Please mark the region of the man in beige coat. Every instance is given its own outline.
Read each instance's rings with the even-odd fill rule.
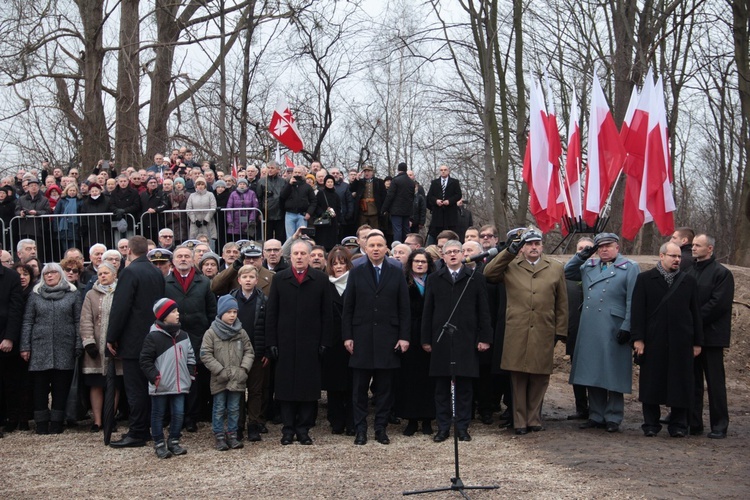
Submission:
[[[563,265],[543,255],[542,234],[530,228],[485,266],[484,275],[489,283],[504,282],[507,293],[506,326],[501,364],[501,368],[510,372],[513,397],[513,423],[516,434],[520,435],[543,430],[541,419],[541,405],[548,386],[553,366],[553,354],[556,337],[566,337],[568,318],[567,293]]]

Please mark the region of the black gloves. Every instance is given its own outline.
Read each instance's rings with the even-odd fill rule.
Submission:
[[[567,337],[562,335],[557,335],[556,333],[555,338],[555,345],[558,341],[564,343],[562,344],[566,344],[567,340]]]
[[[196,222],[195,220],[195,225],[198,227],[202,227],[204,224],[205,223],[201,220],[197,220]]]
[[[320,358],[322,358],[326,353],[328,349],[326,346],[321,345],[319,348],[318,353]]]
[[[507,247],[507,251],[513,255],[518,255],[519,252],[524,243],[523,241],[520,237],[513,240],[509,243]]]
[[[629,331],[623,330],[619,330],[616,337],[618,344],[623,345],[629,343],[631,339],[631,334]]]
[[[598,245],[594,244],[596,245],[584,247],[584,249],[577,253],[577,256],[584,261],[589,259],[597,250],[598,249]]]
[[[243,266],[244,259],[238,258],[233,262],[232,266],[234,270],[239,271],[242,266]]]
[[[279,355],[278,348],[277,346],[268,346],[266,350],[266,357],[271,360],[278,360]]]
[[[98,358],[99,354],[98,348],[97,348],[96,344],[92,343],[91,344],[87,344],[84,348],[86,352],[91,358],[96,359]]]

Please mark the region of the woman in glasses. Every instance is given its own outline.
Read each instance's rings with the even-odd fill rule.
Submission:
[[[81,277],[83,271],[83,267],[80,261],[71,257],[67,257],[60,262],[65,277],[68,282],[76,286],[79,291],[82,291],[85,287],[86,283],[82,282]]]
[[[42,281],[33,289],[26,306],[22,330],[20,349],[22,359],[29,363],[29,372],[33,372],[34,416],[37,434],[58,434],[63,432],[63,425],[66,403],[73,376],[76,355],[82,351],[81,340],[77,332],[80,316],[80,309],[77,288],[66,280],[62,266],[56,263],[47,263],[42,270]],[[51,409],[49,403],[51,393]]]
[[[429,376],[430,354],[424,351],[419,345],[424,304],[425,283],[428,275],[434,272],[434,262],[430,254],[420,248],[411,253],[404,268],[409,293],[411,309],[411,332],[413,347],[403,354],[396,387],[395,415],[409,420],[403,434],[410,437],[415,434],[421,421],[423,434],[433,434],[431,422],[435,417],[434,385],[432,380]]]

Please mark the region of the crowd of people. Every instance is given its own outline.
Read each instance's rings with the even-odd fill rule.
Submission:
[[[20,231],[14,255],[3,249],[0,273],[0,414],[5,432],[28,429],[32,419],[36,434],[55,434],[80,417],[68,412],[77,367],[81,371],[79,386],[86,389],[92,433],[102,431],[107,392],[129,428],[111,447],[144,447],[151,439],[159,459],[182,454],[181,432],[196,432],[200,421],[210,422],[217,450],[224,451],[262,440],[269,422],[281,424],[281,445],[311,445],[322,391],[326,391],[329,431],[354,437],[354,445],[367,444],[370,394],[374,403],[373,435],[378,443],[389,444],[388,426],[405,421],[404,436],[421,432],[442,443],[455,431],[457,440],[470,441],[471,420],[508,427],[517,435],[543,431],[542,405],[552,371],[555,343],[567,342],[576,407],[569,419],[582,419],[581,428],[620,432],[624,413],[624,394],[631,392],[633,362],[639,364],[644,436],[655,436],[665,421],[672,437],[703,433],[704,377],[708,386],[710,438],[725,438],[729,424],[722,350],[729,346],[734,285],[731,273],[714,259],[714,238],[682,227],[661,247],[657,267],[645,272],[620,253],[618,235],[609,232],[579,239],[576,254],[564,265],[544,252],[542,233],[533,228],[516,228],[501,238],[495,225],[461,227],[461,185],[444,165],[425,193],[402,162],[394,179],[379,180],[368,165],[344,178],[340,170],[298,166],[282,175],[276,163],[244,169],[237,180],[176,150],[171,157],[157,155],[148,170],[119,174],[102,162],[87,188],[54,169],[41,179],[21,173],[18,197],[11,183],[1,189],[16,205],[8,214],[34,226],[53,201],[39,191],[42,183],[60,187],[54,210],[72,218],[56,222],[59,256],[34,239],[41,231]],[[139,228],[96,225],[81,234],[71,221],[85,211],[95,214],[141,213]],[[171,207],[188,209],[162,218],[149,218]],[[259,209],[217,215],[217,207]],[[426,209],[431,210],[431,224],[425,229]],[[660,405],[669,407],[670,413],[662,419]]]

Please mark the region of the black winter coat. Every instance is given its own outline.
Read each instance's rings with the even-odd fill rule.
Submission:
[[[329,283],[332,305],[331,347],[323,359],[323,374],[322,372],[323,389],[329,391],[338,391],[351,390],[352,386],[352,377],[351,370],[348,365],[350,355],[344,346],[341,331],[343,307],[344,298],[338,292],[334,284]]]
[[[415,196],[413,204],[413,212],[411,218],[412,224],[416,224],[420,226],[424,226],[426,222],[426,199],[423,194],[417,193]]]
[[[110,200],[111,206],[116,215],[118,216],[122,213],[132,214],[137,223],[141,211],[141,207],[140,196],[137,190],[129,185],[124,190],[118,185],[110,196]]]
[[[685,275],[682,281],[664,304],[660,304],[670,288],[656,267],[638,275],[634,289],[631,306],[631,333],[633,341],[643,341],[645,346],[641,361],[639,392],[639,400],[647,404],[661,404],[679,408],[690,408],[692,399],[693,387],[693,346],[702,345],[703,341],[700,313],[698,305],[698,284],[692,276]]]
[[[215,295],[211,290],[211,280],[196,271],[186,293],[182,286],[176,279],[173,273],[177,272],[176,269],[165,278],[165,296],[175,301],[179,305],[181,329],[188,333],[194,352],[200,352],[203,337],[217,315],[217,300]]]
[[[19,356],[19,344],[24,311],[24,304],[23,293],[18,273],[14,270],[0,265],[0,341],[5,340],[9,340],[14,343],[12,350],[8,353],[0,352],[0,357]]]
[[[440,228],[453,227],[457,225],[458,221],[458,208],[457,203],[462,197],[462,192],[458,180],[452,177],[448,177],[445,195],[443,198],[441,179],[440,177],[431,182],[429,190],[426,198],[427,206],[431,211],[432,214],[431,227]],[[449,200],[449,205],[445,206],[437,206],[437,200]]]
[[[325,247],[326,251],[330,251],[338,242],[338,234],[339,224],[342,223],[341,218],[341,205],[339,197],[334,190],[323,189],[318,191],[316,197],[317,203],[314,218],[320,217],[329,207],[333,209],[336,215],[335,217],[331,218],[331,224],[315,226],[316,232],[315,238],[316,243]],[[307,224],[311,226],[312,222]]]
[[[277,346],[279,357],[276,363],[275,393],[278,400],[285,401],[315,401],[320,398],[321,384],[321,362],[319,356],[319,346],[329,347],[332,321],[330,288],[328,277],[324,272],[309,268],[301,284],[293,275],[294,269],[288,268],[276,274],[272,282],[266,312],[266,346]]]
[[[400,216],[409,217],[412,215],[415,195],[415,185],[413,179],[412,181],[404,171],[395,176],[392,180],[382,207],[382,212],[395,216]]]
[[[698,300],[702,321],[704,341],[703,346],[730,348],[732,309],[734,294],[734,279],[732,273],[725,267],[716,261],[714,255],[707,260],[697,262],[686,272],[697,280],[698,286]]]
[[[233,290],[229,293],[238,301],[238,317],[252,344],[256,362],[259,362],[265,355],[265,318],[267,303],[267,298],[257,286],[253,292],[249,300],[246,300],[239,288]]]
[[[149,332],[154,321],[153,307],[156,301],[165,297],[165,282],[162,273],[144,255],[133,260],[130,265],[120,272],[116,289],[114,293],[107,334],[107,342],[116,345],[117,356],[123,359],[139,359],[144,339]]]
[[[307,213],[312,217],[315,213],[317,201],[313,189],[305,182],[297,182],[294,184],[288,184],[281,190],[281,198],[285,211],[290,213],[301,214]]]
[[[31,210],[35,210],[37,216],[51,214],[52,211],[48,200],[41,191],[33,198],[27,193],[19,197],[15,206],[15,215],[19,216],[21,211],[27,213]],[[32,235],[42,235],[42,218],[31,216],[26,216],[21,219],[19,223],[19,233],[21,236]],[[38,236],[33,239],[39,239]]]
[[[6,228],[9,228],[11,219],[15,216],[16,199],[15,199],[14,195],[10,195],[4,200],[0,204],[0,220],[2,220]]]
[[[472,271],[463,266],[460,270],[455,284],[447,265],[429,276],[426,282],[425,301],[422,321],[421,344],[429,344],[432,348],[430,376],[451,376],[451,338],[447,333],[437,342],[443,327],[457,303],[458,298],[466,287],[466,291],[451,321],[457,329],[453,339],[453,353],[456,364],[456,375],[464,377],[479,377],[479,352],[476,345],[481,342],[491,344],[493,340],[493,331],[491,326],[485,278],[480,271],[475,272],[467,286]]]
[[[349,367],[360,369],[395,369],[400,367],[400,356],[393,350],[399,340],[411,341],[411,320],[408,289],[405,278],[400,268],[384,260],[379,283],[375,284],[375,272],[370,260],[351,269],[344,297],[344,307],[342,321],[342,340],[354,340],[354,348]]]

